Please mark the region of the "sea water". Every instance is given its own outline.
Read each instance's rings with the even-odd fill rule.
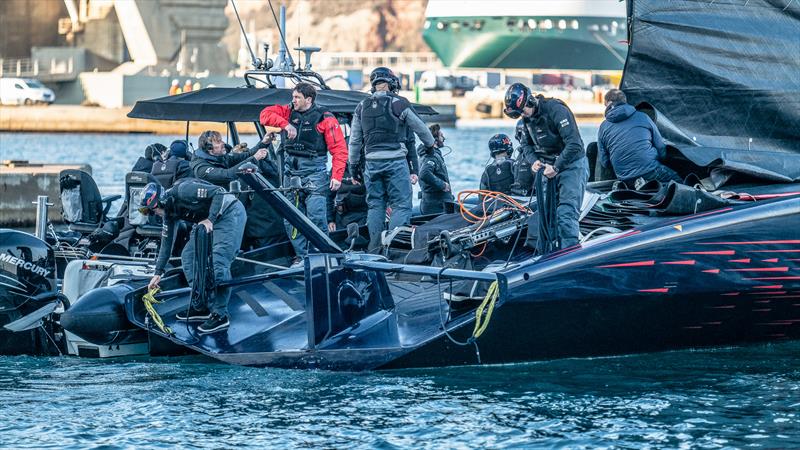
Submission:
[[[386,448],[746,448],[800,448],[800,341],[718,349],[692,350],[602,358],[568,359],[502,366],[482,366],[357,373],[247,368],[225,365],[200,357],[99,360],[72,358],[0,357],[0,448]],[[125,175],[150,142],[168,143],[182,136],[89,134],[16,134],[0,133],[0,159],[27,159],[40,162],[90,163],[102,194],[122,193]],[[444,129],[451,150],[446,157],[454,191],[476,188],[488,156],[486,141],[495,133],[513,134],[513,124],[502,126]],[[584,124],[581,129],[585,144],[596,139],[597,124]],[[246,142],[255,144],[255,136],[244,136]]]

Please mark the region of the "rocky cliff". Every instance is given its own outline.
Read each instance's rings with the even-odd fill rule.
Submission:
[[[421,36],[427,0],[285,0],[287,11],[286,41],[290,48],[295,47],[299,36],[302,45],[317,46],[329,52],[360,51],[364,52],[403,51],[407,52],[430,51]],[[237,5],[247,33],[255,34],[259,47],[262,42],[269,42],[273,53],[277,49],[279,34],[267,1],[239,1]],[[231,20],[224,41],[232,56],[237,54],[239,48],[240,30],[231,6],[225,10]],[[274,0],[275,15],[279,15],[280,0]]]

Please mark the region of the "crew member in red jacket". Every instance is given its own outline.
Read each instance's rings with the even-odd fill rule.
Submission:
[[[277,105],[266,107],[260,114],[260,121],[263,125],[280,128],[286,132],[284,146],[285,157],[284,168],[284,187],[288,187],[290,179],[294,176],[299,176],[304,189],[296,193],[290,200],[322,230],[327,231],[326,203],[329,190],[334,191],[339,189],[347,162],[348,148],[338,121],[332,113],[315,103],[316,90],[310,83],[302,82],[296,85],[292,92],[292,103],[288,105]],[[296,254],[293,265],[299,265],[308,251],[308,241],[288,221],[284,222]],[[332,157],[332,167],[330,180],[326,169],[328,152]]]

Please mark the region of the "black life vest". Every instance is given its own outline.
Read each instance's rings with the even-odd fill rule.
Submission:
[[[308,158],[327,155],[327,146],[323,135],[317,131],[317,125],[326,117],[334,117],[327,109],[325,109],[315,104],[305,112],[299,112],[293,108],[290,116],[289,121],[297,130],[297,136],[293,139],[288,139],[284,145],[285,152],[291,156]]]
[[[179,158],[170,158],[165,161],[159,162],[155,162],[150,173],[154,176],[159,183],[166,189],[168,189],[173,186],[177,173],[177,169],[180,162]]]
[[[552,164],[557,156],[563,151],[565,145],[558,131],[558,124],[554,123],[550,116],[552,104],[557,103],[567,108],[569,107],[564,102],[559,99],[551,98],[545,98],[540,95],[538,110],[534,117],[523,120],[529,134],[535,145],[535,152],[540,160],[546,163]]]
[[[392,103],[395,96],[388,94],[386,95],[374,95],[362,101],[361,106],[361,125],[364,138],[365,152],[378,151],[385,150],[387,145],[392,146],[389,148],[394,148],[400,143],[406,141],[406,129],[401,126],[401,121],[392,111]]]
[[[511,193],[512,184],[514,183],[514,160],[510,159],[506,159],[502,161],[490,164],[486,169],[487,179],[489,190],[509,194]]]

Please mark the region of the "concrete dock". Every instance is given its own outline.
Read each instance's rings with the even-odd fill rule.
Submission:
[[[59,181],[59,173],[66,169],[79,169],[92,173],[90,165],[44,164],[28,163],[24,161],[1,161],[0,166],[0,227],[8,227],[13,228],[30,227],[35,225],[36,207],[35,202],[38,195],[47,195],[53,206],[49,207],[48,220],[52,223],[62,223]]]

